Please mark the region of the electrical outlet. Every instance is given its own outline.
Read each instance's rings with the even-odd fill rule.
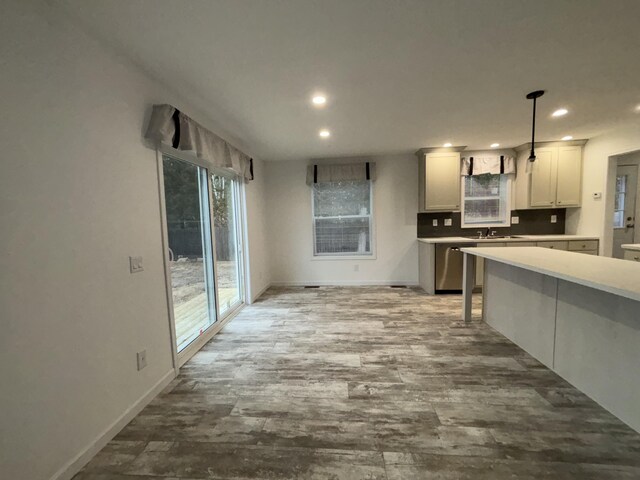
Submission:
[[[598,200],[602,198],[602,192],[594,192],[592,195],[593,199],[594,199]]]
[[[551,223],[557,223],[557,215],[553,214],[555,215],[551,215]]]
[[[438,221],[437,219],[433,219],[432,222],[432,226],[437,227],[438,225]]]
[[[512,216],[511,219],[511,224],[519,224],[519,216]]]
[[[143,260],[142,256],[138,256],[134,257],[130,256],[129,258],[130,264],[130,273],[138,273],[144,270],[143,264]]]
[[[146,367],[147,363],[146,350],[141,350],[143,351],[137,352],[137,367],[138,371],[139,371]]]
[[[354,272],[359,272],[359,264],[355,264],[353,267]]]
[[[444,226],[452,226],[452,219],[450,218],[444,220]]]

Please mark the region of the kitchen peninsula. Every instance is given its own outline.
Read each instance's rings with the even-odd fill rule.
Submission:
[[[640,268],[637,263],[605,257],[583,255],[573,252],[534,247],[508,248],[463,247],[465,280],[463,320],[471,321],[470,303],[475,274],[475,257],[484,259],[483,320],[635,429],[640,431]]]

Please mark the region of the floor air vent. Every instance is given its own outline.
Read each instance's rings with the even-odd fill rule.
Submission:
[[[315,289],[320,288],[320,287],[316,285],[312,285],[310,286],[304,286],[305,289]]]
[[[407,288],[407,286],[405,285],[392,285],[389,287],[394,288]]]

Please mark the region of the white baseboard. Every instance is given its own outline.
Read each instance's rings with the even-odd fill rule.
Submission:
[[[308,281],[306,282],[272,282],[270,286],[291,287],[316,286],[407,286],[409,287],[418,286],[418,282],[414,281],[389,281],[391,282],[383,281],[330,281],[326,282]]]
[[[51,477],[51,480],[69,480],[77,473],[113,438],[146,406],[176,377],[176,372],[172,367],[158,382],[130,407],[89,445]]]
[[[269,283],[255,295],[253,295],[251,300],[250,304],[255,303],[255,301],[261,297],[272,285],[273,284]]]

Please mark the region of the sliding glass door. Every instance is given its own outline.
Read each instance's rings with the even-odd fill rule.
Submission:
[[[170,271],[177,348],[179,353],[215,322],[216,318],[210,211],[208,187],[206,170],[190,163],[164,156],[163,161],[165,204],[168,239]]]
[[[240,227],[239,188],[237,181],[231,177],[219,174],[213,174],[211,178],[213,211],[214,215],[216,262],[216,276],[218,289],[219,309],[220,316],[224,316],[240,304],[243,299],[242,290],[242,255]]]
[[[205,168],[169,155],[163,155],[162,160],[164,199],[169,252],[168,272],[173,304],[173,314],[178,354],[205,332],[219,319],[223,319],[243,302],[243,276],[241,220],[241,187],[235,177],[221,172],[212,172]]]

